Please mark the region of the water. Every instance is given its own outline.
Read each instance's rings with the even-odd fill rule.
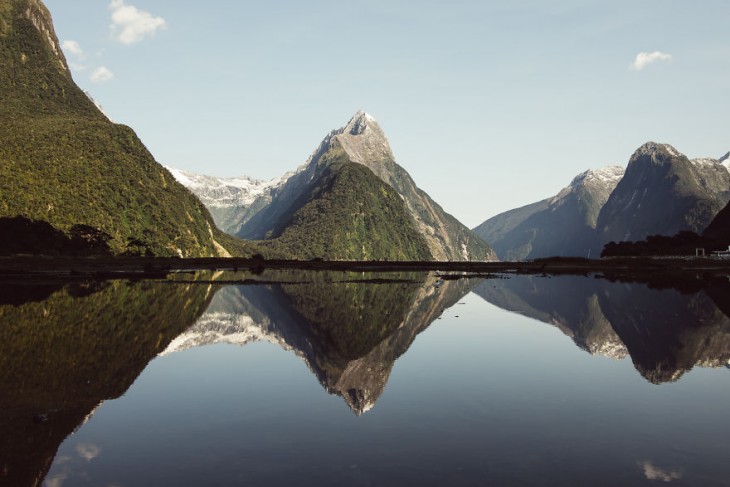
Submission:
[[[250,275],[221,273],[179,276],[169,281],[34,286],[0,285],[0,375],[3,385],[0,460],[2,485],[24,486],[368,485],[730,485],[728,406],[730,402],[730,282],[727,278],[655,279],[648,282],[614,282],[593,277],[496,276],[491,279],[442,280],[427,274],[372,275],[339,273]]]

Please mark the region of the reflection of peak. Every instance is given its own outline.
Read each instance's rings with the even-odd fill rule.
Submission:
[[[594,287],[586,286],[582,277],[566,276],[557,277],[548,281],[537,276],[523,276],[500,280],[487,280],[474,290],[479,296],[491,303],[502,308],[555,326],[572,339],[577,346],[593,355],[600,355],[619,360],[625,358],[628,354],[626,347],[613,329],[602,311]]]
[[[730,319],[723,308],[730,299],[730,283],[725,279],[703,279],[696,282],[684,280],[652,283],[652,287],[642,283],[620,283],[574,276],[561,276],[549,279],[532,276],[516,276],[508,280],[487,281],[476,289],[477,294],[493,304],[557,326],[580,347],[592,353],[597,353],[615,358],[623,358],[628,354],[639,373],[649,381],[656,384],[676,380],[694,367],[719,367],[725,365],[730,357]]]
[[[402,279],[389,283],[334,282],[261,286],[231,286],[221,289],[214,297],[209,308],[194,326],[172,342],[164,354],[213,343],[230,343],[242,346],[253,341],[266,340],[300,356],[329,393],[340,395],[355,414],[359,415],[371,409],[382,394],[395,361],[407,350],[418,334],[426,328],[447,308],[454,304],[470,290],[468,280],[448,281],[437,287],[435,278],[419,275],[420,282],[406,283]],[[344,324],[343,316],[349,316],[350,326]]]

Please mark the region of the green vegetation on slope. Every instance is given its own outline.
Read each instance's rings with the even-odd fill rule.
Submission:
[[[50,14],[39,0],[0,0],[0,157],[0,218],[22,217],[47,223],[68,234],[74,225],[88,225],[108,237],[107,242],[110,253],[170,256],[217,256],[225,253],[213,241],[222,234],[215,228],[206,208],[165,169],[159,165],[130,128],[110,122],[73,82],[53,29]],[[248,255],[254,252],[240,243],[234,253]]]
[[[380,180],[366,167],[350,162],[341,147],[334,145],[323,158],[324,172],[315,185],[302,195],[296,205],[294,213],[283,217],[289,219],[281,234],[270,242],[261,242],[280,252],[290,253],[302,258],[324,258],[332,260],[364,260],[417,261],[432,260],[426,241],[415,229],[401,198],[392,188]]]

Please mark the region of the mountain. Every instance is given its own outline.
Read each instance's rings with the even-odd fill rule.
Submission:
[[[373,259],[424,258],[423,252],[415,248],[416,252],[397,252],[404,256],[382,255],[378,249],[352,253],[353,249],[369,246],[372,239],[382,242],[384,248],[398,242],[390,240],[395,226],[399,232],[410,235],[414,231],[426,244],[429,258],[440,260],[493,260],[497,256],[485,242],[447,213],[416,185],[408,173],[396,163],[385,134],[372,116],[359,111],[345,126],[328,134],[306,163],[251,203],[242,205],[238,213],[242,215],[239,221],[225,224],[230,229],[240,226],[237,236],[256,240],[267,239],[273,241],[272,246],[283,245],[284,250],[299,252],[304,248],[292,249],[291,244],[297,241],[316,240],[322,244],[336,239],[347,239],[353,248],[344,253],[349,260],[363,254]],[[342,176],[349,180],[356,178],[368,191],[342,183],[338,187],[345,190],[336,198],[331,197],[331,191]],[[328,248],[303,256],[335,258]],[[201,197],[211,188],[201,188],[179,179]],[[390,213],[406,215],[404,220],[390,220]],[[350,227],[335,234],[329,234],[345,222]]]
[[[301,280],[301,274],[260,276],[268,282],[282,280],[287,284],[227,286],[216,293],[208,309],[191,328],[171,342],[164,354],[216,343],[227,343],[242,346],[258,341],[267,341],[295,354],[303,360],[329,393],[341,396],[353,412],[358,415],[370,410],[383,392],[396,360],[408,350],[418,334],[424,330],[447,309],[468,293],[473,284],[467,279],[442,281],[433,276],[421,274],[390,274],[373,277],[379,282],[365,282],[360,275],[324,274],[313,280]]]
[[[78,245],[72,250],[81,254],[90,250],[83,245],[89,241],[94,253],[121,254],[125,253],[191,257],[251,253],[252,249],[217,230],[204,206],[166,170],[158,164],[129,127],[112,123],[74,82],[55,33],[50,13],[40,0],[0,0],[0,151],[0,226],[23,227],[29,242],[43,243],[34,230],[57,232]],[[26,244],[17,235],[11,243],[15,248]],[[60,249],[65,253],[70,247],[62,245]],[[45,249],[30,249],[43,253]]]
[[[623,168],[616,166],[610,166],[597,170],[588,170],[575,177],[572,182],[555,196],[517,209],[508,211],[487,220],[474,229],[475,233],[490,243],[501,259],[512,260],[521,260],[552,256],[588,256],[593,241],[595,229],[599,213],[623,175]]]
[[[579,175],[556,196],[492,217],[473,230],[491,244],[501,259],[518,260],[554,256],[599,257],[606,244],[612,241],[641,240],[651,235],[671,236],[683,231],[702,232],[730,199],[730,152],[720,159],[704,158],[690,160],[670,145],[648,142],[634,152],[625,171],[617,165],[588,171]]]
[[[647,142],[633,154],[623,177],[601,211],[597,225],[598,251],[608,241],[640,240],[650,235],[673,235],[684,230],[701,233],[730,199],[730,172],[718,161],[699,160],[691,161],[670,145]]]

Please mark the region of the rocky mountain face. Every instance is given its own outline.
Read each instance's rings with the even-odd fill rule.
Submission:
[[[40,0],[0,0],[0,151],[0,228],[6,223],[24,226],[27,241],[13,240],[14,246],[44,253],[43,238],[34,230],[55,232],[69,240],[58,249],[77,253],[138,254],[191,257],[228,255],[230,251],[245,253],[244,244],[234,244],[232,239],[216,229],[205,207],[156,162],[131,129],[111,122],[73,81],[54,30],[51,15]]]
[[[501,259],[512,260],[521,260],[552,256],[588,256],[593,242],[596,225],[599,213],[623,175],[623,168],[616,166],[610,166],[597,170],[589,170],[575,177],[572,182],[555,196],[530,205],[503,213],[487,220],[475,228],[474,232],[490,243]]]
[[[373,407],[383,391],[395,362],[410,346],[420,332],[424,330],[447,309],[468,293],[472,285],[468,280],[442,281],[433,276],[406,274],[376,276],[378,283],[358,282],[355,275],[330,279],[326,276],[316,282],[306,280],[299,282],[300,276],[293,274],[285,277],[259,276],[266,280],[285,280],[287,284],[268,285],[226,286],[215,294],[208,309],[191,328],[170,343],[164,354],[215,343],[228,343],[242,346],[257,341],[268,341],[296,354],[303,360],[328,392],[342,397],[355,414],[360,415]]]
[[[716,240],[721,240],[721,241],[730,243],[730,202],[717,215],[703,233],[704,237]]]
[[[588,171],[578,176],[556,196],[527,206],[506,212],[489,219],[473,230],[490,243],[501,259],[518,260],[554,256],[599,257],[604,246],[611,241],[640,240],[650,235],[673,235],[682,230],[689,230],[700,234],[730,199],[730,153],[718,159],[704,158],[691,160],[669,145],[650,142],[637,149],[625,170],[617,166]]]
[[[650,235],[673,235],[682,230],[689,230],[698,233],[702,232],[730,199],[730,174],[722,164],[715,161],[700,160],[692,161],[669,145],[649,142],[638,149],[631,158],[624,176],[602,209],[598,219],[597,234],[599,247],[610,241],[623,241],[640,240]]]
[[[551,279],[534,276],[515,276],[509,279],[485,281],[474,290],[478,295],[492,304],[555,326],[568,336],[583,350],[617,359],[629,356],[640,374],[652,383],[675,381],[694,367],[722,367],[730,363],[730,290],[730,284],[726,278],[712,279],[699,278],[694,282],[667,279],[654,282],[617,282],[573,276],[557,276]]]
[[[348,163],[364,166],[380,181],[392,189],[399,198],[407,216],[408,223],[399,225],[412,228],[426,243],[430,256],[437,260],[493,260],[497,256],[485,242],[447,213],[426,194],[417,187],[408,173],[396,163],[385,134],[375,120],[365,112],[358,112],[345,126],[328,134],[303,166],[258,199],[238,211],[242,216],[238,223],[227,224],[228,228],[240,227],[237,235],[243,238],[258,240],[279,238],[295,221],[294,215],[315,197],[324,198],[322,180],[327,176],[339,171],[339,166],[334,171],[332,165],[336,162],[338,166]],[[321,214],[323,219],[317,225],[327,227],[329,219],[326,212]],[[361,205],[356,214],[366,215],[371,208]],[[202,197],[204,191],[190,183],[189,188]],[[367,229],[371,236],[377,236],[384,228]],[[351,198],[357,199],[361,196],[355,188]],[[364,242],[355,240],[354,246]]]

